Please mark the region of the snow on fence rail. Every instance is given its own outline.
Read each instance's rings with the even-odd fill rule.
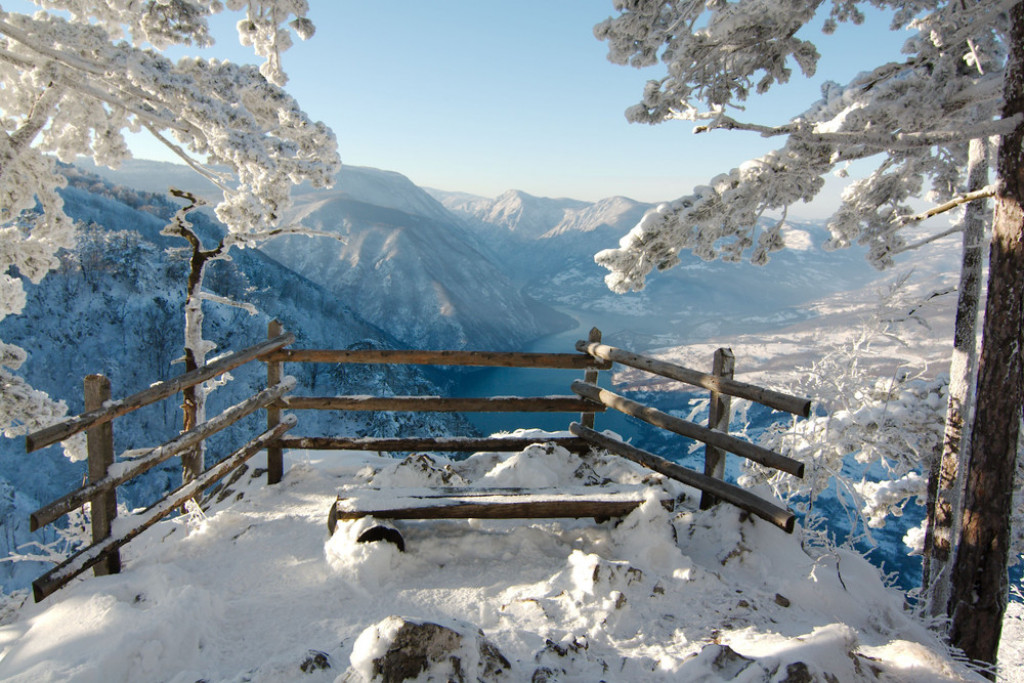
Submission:
[[[102,405],[72,418],[39,430],[26,436],[26,452],[31,452],[66,439],[89,428],[109,422],[115,418],[165,398],[243,365],[265,354],[294,342],[296,337],[288,332],[244,350],[230,354],[214,362],[169,380],[156,383],[146,389],[114,402],[104,401]]]
[[[803,464],[729,435],[729,397],[737,396],[807,417],[811,401],[733,380],[733,357],[728,349],[717,350],[711,375],[601,344],[601,332],[593,328],[587,341],[578,341],[576,354],[471,351],[373,350],[320,350],[284,349],[296,339],[272,320],[266,341],[117,401],[110,401],[109,381],[101,376],[86,377],[86,412],[25,437],[28,453],[86,430],[89,455],[89,483],[31,513],[32,530],[48,524],[89,501],[92,506],[93,543],[32,583],[36,601],[40,601],[92,566],[98,575],[120,571],[119,547],[241,465],[260,450],[267,450],[268,485],[282,480],[284,448],[347,450],[411,451],[506,451],[523,449],[535,440],[519,438],[454,436],[390,438],[327,436],[283,437],[297,422],[295,415],[282,415],[282,410],[458,411],[463,412],[578,412],[581,418],[568,426],[573,436],[548,439],[580,455],[596,445],[702,491],[701,508],[724,500],[792,532],[794,514],[723,480],[726,450],[802,478]],[[286,396],[296,386],[293,378],[282,378],[282,364],[288,362],[372,363],[566,369],[584,369],[584,379],[572,383],[573,396],[453,398],[434,396],[377,397],[369,396],[302,397]],[[133,459],[114,463],[112,425],[113,419],[255,360],[266,364],[267,388],[160,446],[133,454]],[[111,535],[111,521],[116,513],[116,488],[144,471],[183,452],[261,408],[267,412],[266,430],[210,469],[191,478],[141,514],[119,534]],[[711,407],[708,427],[685,421],[598,387],[599,371],[611,369],[614,361],[711,390]],[[706,444],[704,473],[695,472],[594,430],[595,414],[610,408]],[[488,503],[487,515],[513,518],[542,516],[589,516],[593,510],[608,511],[608,500],[545,500],[525,502],[521,500]],[[452,505],[439,503],[415,508],[419,517],[482,515],[478,505]],[[612,508],[628,512],[640,501],[615,501]],[[433,509],[444,505],[443,515]]]
[[[729,399],[733,396],[752,400],[772,408],[808,417],[812,401],[732,379],[734,359],[728,348],[716,351],[711,374],[705,373],[601,344],[601,333],[595,327],[587,340],[578,341],[575,348],[583,354],[527,353],[467,351],[369,350],[334,351],[284,349],[267,354],[268,377],[280,376],[280,368],[268,369],[284,362],[378,363],[586,369],[585,377],[570,386],[576,396],[453,398],[433,396],[376,397],[372,396],[310,397],[285,396],[278,404],[292,410],[408,411],[413,412],[442,411],[475,412],[526,411],[581,412],[581,420],[568,426],[576,438],[552,439],[575,453],[585,452],[588,445],[602,447],[702,491],[701,508],[706,508],[723,499],[791,532],[795,521],[793,513],[723,481],[725,451],[799,477],[804,475],[803,463],[729,435]],[[708,427],[677,418],[598,387],[599,370],[610,370],[614,361],[712,391]],[[705,444],[705,472],[701,474],[593,431],[594,415],[607,407]],[[530,442],[501,438],[416,437],[402,438],[293,437],[280,440],[279,448],[348,449],[390,451],[517,450]],[[525,505],[517,495],[502,503],[491,503],[486,514],[512,518],[528,516],[585,516],[595,501],[581,500]],[[437,500],[405,509],[375,510],[375,516],[432,518],[436,516],[473,516],[480,513],[478,507]],[[367,510],[331,511],[336,515],[369,515]],[[279,327],[267,330],[270,337],[280,333]]]
[[[33,582],[34,601],[40,601],[92,566],[96,565],[106,556],[112,556],[120,548],[151,526],[237,468],[296,424],[295,416],[286,416],[278,426],[261,434],[191,481],[176,489],[138,515],[133,516],[133,523],[129,529],[115,536],[111,536],[94,543],[87,548],[72,556]]]
[[[775,409],[791,413],[805,418],[810,416],[811,399],[794,396],[746,383],[733,380],[730,375],[709,374],[602,344],[579,340],[576,344],[577,350],[605,360],[615,362],[716,392],[750,400]],[[719,349],[726,352],[731,356],[731,351]]]

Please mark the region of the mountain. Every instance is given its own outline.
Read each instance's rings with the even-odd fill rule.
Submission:
[[[826,253],[821,247],[829,235],[821,224],[791,221],[784,232],[789,249],[774,254],[768,265],[759,267],[744,263],[706,262],[684,253],[680,265],[651,277],[645,290],[621,295],[610,292],[604,283],[605,270],[593,262],[594,253],[612,247],[654,206],[619,196],[593,202],[535,197],[515,190],[494,199],[430,189],[434,197],[473,228],[508,265],[514,279],[529,296],[569,312],[589,326],[595,324],[640,351],[659,346],[700,341],[708,336],[757,330],[799,321],[816,314],[807,305],[819,296],[861,287],[878,277],[857,248]]]
[[[560,224],[567,212],[585,208],[588,204],[579,200],[542,198],[512,189],[492,201],[474,206],[471,215],[484,224],[498,226],[519,237],[526,239],[535,239],[541,237],[551,229]]]
[[[451,211],[476,226],[490,228],[497,236],[511,236],[524,241],[549,238],[570,233],[588,233],[605,230],[629,230],[652,205],[638,202],[625,197],[612,197],[593,202],[562,198],[555,199],[534,196],[518,190],[509,190],[493,200],[463,193],[428,189],[427,191]]]
[[[524,295],[480,244],[480,238],[432,197],[399,174],[347,166],[341,173],[333,190],[298,194],[285,222],[299,223],[317,232],[330,233],[333,237],[286,237],[267,244],[263,249],[289,268],[302,273],[346,301],[365,318],[414,348],[471,348],[515,349],[529,340],[570,326],[568,319]]]
[[[99,372],[110,378],[115,399],[146,388],[149,384],[181,374],[183,311],[186,265],[177,239],[159,235],[175,207],[162,197],[113,185],[68,167],[69,185],[62,193],[67,213],[83,223],[75,249],[60,253],[60,266],[37,285],[26,284],[28,302],[23,313],[0,320],[0,339],[24,347],[31,355],[19,372],[35,387],[68,404],[71,415],[82,411],[82,377]],[[403,343],[358,315],[348,303],[308,278],[290,270],[256,249],[231,252],[231,259],[211,262],[204,285],[208,292],[257,307],[257,314],[211,302],[205,305],[204,337],[218,344],[214,354],[245,348],[265,339],[268,320],[275,318],[297,336],[296,348],[399,347]],[[81,484],[85,463],[68,461],[56,446],[26,455],[22,439],[0,439],[0,558],[27,541],[52,540],[53,530],[29,535],[27,520],[31,511]],[[304,364],[286,366],[286,372],[298,378],[299,392],[309,395],[366,394],[440,394],[441,375],[428,376],[414,366],[331,366]],[[383,436],[475,433],[461,417],[447,414],[339,413],[328,411],[301,411],[295,435]],[[114,431],[116,452],[157,445],[177,434],[182,417],[173,398],[119,418]],[[149,504],[180,481],[180,467],[174,459],[121,489],[121,501],[131,507]],[[232,371],[233,380],[210,395],[210,416],[265,387],[266,375],[258,364]],[[0,584],[7,589],[23,585],[41,571],[36,564],[0,562]],[[211,439],[207,457],[216,460],[238,446],[237,433],[229,430]],[[199,213],[191,220],[207,242],[220,237],[220,226]],[[258,413],[244,420],[240,429],[255,434],[263,417]]]
[[[606,271],[593,262],[593,253],[613,246],[655,205],[615,196],[595,202],[534,196],[514,189],[495,198],[420,188],[400,174],[368,168],[344,167],[331,191],[297,187],[291,216],[340,238],[293,238],[268,243],[265,252],[331,291],[367,319],[407,345],[518,348],[529,340],[569,327],[550,307],[630,340],[638,350],[697,341],[712,335],[751,331],[796,322],[816,314],[807,306],[814,298],[863,286],[877,276],[858,248],[826,253],[819,247],[828,237],[823,225],[791,221],[784,232],[790,248],[775,254],[767,267],[704,261],[684,253],[680,266],[651,277],[645,290],[624,295],[610,293],[603,281]],[[151,183],[154,173],[176,178],[182,168],[153,162],[133,162],[120,171],[103,173],[132,182]]]
[[[440,202],[400,173],[372,168],[347,165],[337,174],[335,187],[321,191],[306,185],[299,186],[294,193],[297,204],[302,205],[310,201],[325,202],[336,199],[345,199],[402,212],[410,215],[425,217],[438,222],[453,222],[453,216]]]
[[[221,192],[208,180],[183,164],[160,162],[138,159],[130,159],[122,161],[116,170],[97,164],[89,157],[79,157],[75,162],[75,166],[90,174],[94,175],[114,186],[129,188],[141,192],[164,197],[168,197],[168,189],[172,187],[194,193],[212,204],[221,198]]]
[[[405,346],[417,348],[518,348],[527,341],[571,326],[569,319],[522,293],[509,277],[507,264],[499,264],[500,252],[489,249],[484,239],[430,195],[399,173],[355,166],[343,166],[332,189],[317,190],[305,185],[295,189],[294,205],[284,218],[335,237],[290,236],[265,243],[261,251],[285,266],[303,275],[343,300],[365,320],[381,328]],[[178,165],[134,160],[115,171],[84,164],[113,182],[130,187],[162,188],[172,181],[211,197],[213,187],[193,172],[187,179]]]

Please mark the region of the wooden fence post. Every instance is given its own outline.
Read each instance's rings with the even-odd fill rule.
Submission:
[[[729,433],[729,428],[731,405],[731,396],[711,390],[710,399],[708,428],[725,433]],[[719,479],[723,479],[725,470],[725,452],[716,447],[705,445],[705,475]],[[735,356],[729,348],[720,348],[715,351],[712,374],[716,376],[732,379],[734,374]],[[705,491],[702,495],[700,505],[701,509],[708,509],[717,503],[719,499]]]
[[[283,452],[279,445],[270,445],[267,449],[267,479],[268,485],[278,484],[281,480],[283,475]],[[280,361],[267,361],[266,362],[267,370],[267,387],[276,386],[281,380],[282,370]],[[271,405],[266,408],[267,420],[267,430],[271,430],[280,424],[281,416],[281,409]],[[268,324],[268,338],[275,338],[282,334],[283,328],[280,322],[272,319]]]
[[[593,430],[595,421],[595,412],[585,412],[581,414],[580,423],[585,427]],[[599,370],[596,368],[589,368],[585,370],[584,382],[597,385],[599,377]],[[588,343],[600,343],[602,339],[602,333],[597,327],[593,327],[590,331],[588,338]]]
[[[106,478],[109,465],[113,465],[114,457],[112,422],[107,422],[87,430],[88,479],[91,484]],[[92,542],[97,543],[110,536],[112,522],[116,515],[116,488],[90,498]],[[94,374],[84,377],[84,389],[85,411],[100,409],[111,397],[111,387],[109,379],[102,375]],[[120,553],[115,550],[104,557],[94,568],[94,574],[98,576],[119,573],[121,566]]]

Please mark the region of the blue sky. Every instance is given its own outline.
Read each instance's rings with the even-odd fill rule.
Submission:
[[[590,200],[618,194],[649,202],[673,199],[714,176],[782,143],[747,133],[721,131],[695,136],[690,122],[670,122],[655,126],[628,124],[622,112],[639,99],[645,81],[662,73],[656,68],[645,72],[607,62],[605,45],[593,38],[593,25],[614,13],[611,0],[459,0],[367,2],[312,0],[310,17],[317,24],[316,36],[284,53],[284,65],[291,79],[288,88],[310,115],[329,124],[337,134],[342,162],[399,171],[420,185],[492,196],[512,188],[543,196],[565,196]],[[817,41],[823,57],[814,80],[796,76],[793,83],[751,103],[744,119],[780,124],[815,100],[822,80],[847,81],[858,72],[896,56],[906,36],[889,32],[884,18],[874,14],[864,26],[842,25],[835,36],[823,36],[816,28],[805,32]],[[218,22],[218,44],[204,55],[252,61],[252,54],[237,45],[233,16]],[[141,140],[132,143],[138,157],[170,159],[164,149]],[[831,202],[822,207],[797,207],[792,216],[820,215]]]

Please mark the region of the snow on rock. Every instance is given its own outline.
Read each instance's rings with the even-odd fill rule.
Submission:
[[[392,616],[364,630],[356,640],[350,660],[352,665],[346,676],[345,681],[380,681],[384,683],[397,683],[410,679],[437,681],[488,681],[509,680],[507,672],[511,665],[496,646],[485,638],[483,632],[463,622],[448,626],[426,621],[418,621]]]
[[[734,680],[911,681],[980,680],[947,654],[938,638],[911,617],[899,592],[885,587],[876,569],[854,552],[813,546],[798,530],[791,535],[726,505],[706,511],[667,512],[657,501],[664,492],[686,492],[610,454],[573,457],[556,447],[534,446],[519,454],[480,453],[461,461],[416,455],[402,462],[358,453],[289,453],[290,466],[282,483],[271,488],[251,479],[242,500],[209,509],[204,519],[163,521],[125,547],[123,574],[78,580],[39,605],[25,605],[0,628],[0,680],[11,681],[340,681],[402,680],[383,676],[382,657],[399,643],[401,630],[426,625],[451,648],[426,649],[417,680],[552,681],[707,681]],[[354,543],[370,520],[339,522],[335,535],[327,538],[326,515],[341,486],[438,485],[438,472],[460,477],[468,485],[581,486],[569,459],[581,460],[601,482],[651,485],[647,501],[623,520],[435,520],[395,522],[407,544],[404,554],[390,543]]]

